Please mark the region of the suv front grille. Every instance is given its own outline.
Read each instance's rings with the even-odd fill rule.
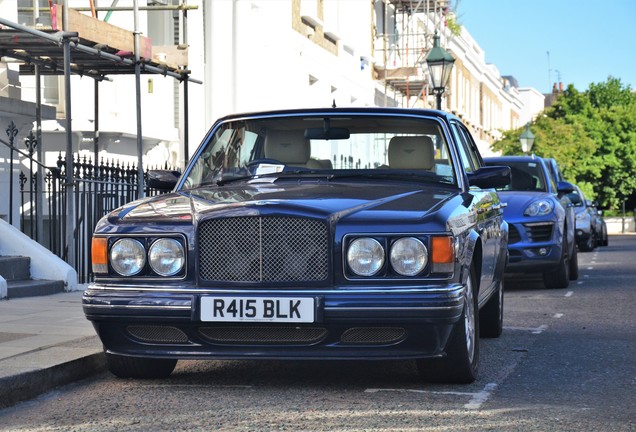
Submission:
[[[515,225],[510,224],[509,227],[509,235],[508,242],[509,244],[513,244],[518,242],[521,241],[521,237],[517,228]]]
[[[544,242],[549,241],[552,237],[553,223],[549,222],[544,223],[525,223],[524,226],[526,229],[527,235],[530,242]]]
[[[307,282],[326,281],[329,270],[329,251],[328,230],[326,224],[321,221],[313,219],[286,217],[236,217],[238,218],[212,219],[201,222],[198,233],[198,250],[200,279],[211,281],[250,282]]]

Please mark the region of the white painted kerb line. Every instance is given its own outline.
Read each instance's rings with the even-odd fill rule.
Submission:
[[[573,295],[573,291],[568,291],[565,295],[565,297],[571,297]]]
[[[549,328],[545,324],[538,327],[533,328],[531,327],[511,327],[507,326],[503,328],[507,330],[530,331],[533,334],[540,334]]]
[[[392,392],[429,394],[466,396],[471,398],[468,403],[464,405],[465,409],[475,410],[480,408],[482,404],[486,402],[492,393],[497,387],[497,383],[489,383],[484,388],[484,389],[478,392],[465,392],[443,391],[435,391],[411,389],[366,389],[364,393]]]

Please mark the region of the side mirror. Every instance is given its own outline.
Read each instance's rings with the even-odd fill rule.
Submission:
[[[164,170],[152,170],[148,171],[146,183],[148,187],[156,189],[163,191],[170,191],[174,189],[181,175],[178,171]]]
[[[573,205],[578,206],[582,205],[582,200],[579,194],[577,193],[570,193],[566,195],[568,196],[568,198]]]
[[[575,187],[572,183],[565,181],[559,181],[557,184],[557,192],[559,197],[563,196],[564,195],[569,194],[575,191]]]
[[[511,171],[509,166],[485,166],[471,173],[467,173],[469,185],[481,188],[503,188],[511,183]]]

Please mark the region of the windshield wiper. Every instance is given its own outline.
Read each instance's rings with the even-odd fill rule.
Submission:
[[[409,172],[379,172],[375,173],[365,172],[353,172],[349,173],[335,173],[326,177],[329,181],[347,178],[357,178],[355,177],[371,179],[389,179],[424,182],[440,182],[440,180],[445,183],[449,183],[450,182],[443,177],[441,177],[434,173],[430,172],[421,173]]]
[[[298,170],[288,170],[280,172],[267,173],[255,175],[241,176],[234,177],[232,176],[228,176],[212,182],[202,183],[199,185],[201,186],[209,184],[215,184],[219,186],[225,185],[229,183],[244,181],[249,180],[257,180],[262,178],[283,177],[292,177],[309,175],[312,176],[325,176],[325,174],[321,174],[320,171],[312,170],[300,169]]]
[[[223,186],[230,183],[243,181],[248,180],[249,180],[256,177],[250,175],[246,175],[248,176],[227,176],[215,181],[200,184],[202,185],[213,184],[215,184],[219,186]]]

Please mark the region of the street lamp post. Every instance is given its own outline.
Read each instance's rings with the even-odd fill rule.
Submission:
[[[455,60],[452,55],[448,53],[445,49],[440,46],[440,38],[436,31],[434,38],[434,42],[433,47],[426,58],[426,63],[429,70],[430,84],[436,97],[436,109],[441,110],[441,99],[450,78],[451,73]]]
[[[530,130],[530,123],[528,122],[525,127],[524,132],[520,136],[520,140],[522,151],[525,153],[529,153],[531,150],[535,139],[534,135]]]

